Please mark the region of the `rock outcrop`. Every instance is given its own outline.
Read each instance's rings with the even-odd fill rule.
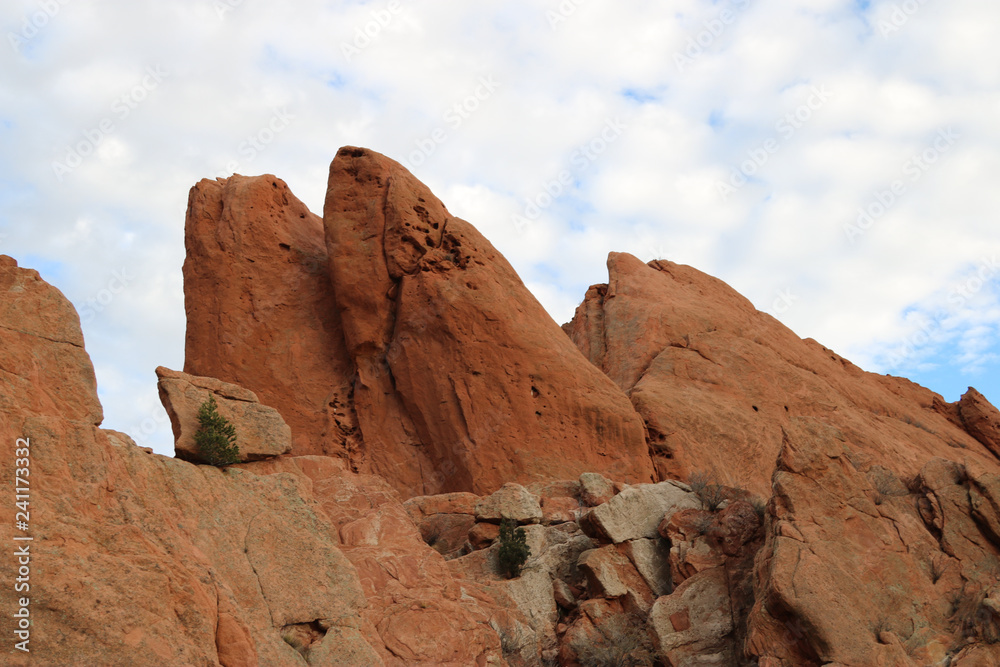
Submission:
[[[995,664],[1000,657],[1000,614],[989,601],[997,592],[1000,541],[988,526],[997,522],[996,506],[986,503],[972,505],[980,489],[995,488],[997,466],[991,472],[941,459],[929,460],[918,475],[904,483],[881,467],[857,462],[856,444],[839,429],[814,418],[796,418],[787,426],[774,480],[775,495],[770,504],[766,543],[757,560],[755,588],[757,601],[750,618],[748,648],[767,667],[834,664],[855,665],[964,665]]]
[[[382,475],[406,497],[456,491],[490,493],[508,482],[527,483],[597,471],[628,483],[653,480],[642,423],[623,392],[580,354],[522,283],[505,259],[469,224],[451,215],[437,198],[398,163],[366,149],[343,148],[332,164],[322,224],[273,176],[200,182],[191,192],[186,225],[185,297],[188,319],[185,371],[239,384],[279,410],[293,431],[293,454],[326,454],[346,458],[355,471]]]
[[[199,428],[199,411],[202,404],[212,396],[216,400],[218,413],[230,423],[239,425],[236,440],[240,462],[253,461],[288,453],[292,447],[290,430],[276,409],[261,404],[254,393],[236,385],[209,378],[194,376],[158,367],[156,372],[160,397],[170,419],[175,439],[175,451],[178,458],[198,463],[206,463],[195,442],[195,435]]]
[[[320,220],[272,176],[203,181],[192,189],[186,227],[185,300],[188,316],[186,373],[156,369],[174,429],[178,458],[159,457],[122,434],[100,428],[103,412],[76,313],[62,294],[7,256],[0,258],[0,438],[19,454],[0,458],[0,474],[27,490],[23,524],[4,523],[0,538],[28,553],[31,652],[4,655],[10,666],[129,665],[443,667],[583,666],[601,664],[791,667],[973,667],[1000,664],[1000,412],[972,388],[956,404],[903,379],[867,374],[814,341],[800,339],[721,282],[686,266],[611,254],[608,285],[593,286],[563,334],[495,249],[398,164],[366,149],[344,148],[332,164],[324,215]],[[242,462],[221,469],[201,464],[191,442],[199,406],[210,395],[237,430]],[[520,576],[507,580],[498,573],[500,519],[516,520],[531,550]],[[13,611],[18,570],[0,566],[0,603]],[[18,618],[0,618],[0,636],[13,637]]]
[[[645,264],[629,254],[611,253],[608,259],[609,283],[591,287],[572,321],[563,327],[585,355],[627,392],[647,427],[650,449],[660,479],[687,479],[694,471],[714,472],[726,483],[769,497],[773,464],[781,448],[782,430],[795,417],[814,417],[836,425],[857,445],[857,455],[892,463],[899,475],[912,476],[931,458],[969,459],[992,464],[1000,425],[994,407],[983,408],[974,393],[962,400],[964,423],[957,406],[944,403],[940,396],[905,379],[867,373],[812,339],[802,339],[719,280],[687,266],[659,259]]]
[[[183,270],[187,323],[184,371],[191,375],[211,377],[248,388],[266,405],[276,408],[292,430],[293,454],[349,457],[358,445],[357,423],[353,410],[353,368],[347,353],[327,267],[329,262],[322,221],[292,194],[284,182],[272,176],[250,177],[235,175],[227,179],[200,181],[190,192],[185,227],[186,257]]]
[[[0,257],[0,366],[5,369],[0,402],[0,437],[12,447],[18,438],[30,443],[30,530],[15,533],[34,538],[30,543],[31,654],[7,654],[8,665],[223,665],[370,665],[374,666],[502,664],[499,638],[488,620],[498,611],[474,584],[455,579],[439,554],[422,542],[397,494],[383,479],[354,475],[339,458],[287,457],[218,469],[151,454],[125,435],[100,429],[101,413],[92,366],[82,344],[79,321],[68,301],[33,271],[19,268],[9,257]],[[0,568],[4,605],[13,609],[14,568]],[[13,480],[15,457],[5,457],[0,464],[4,479]],[[12,545],[13,524],[6,521],[0,535]],[[0,629],[13,638],[11,616],[6,614]],[[223,394],[239,393],[220,385]]]

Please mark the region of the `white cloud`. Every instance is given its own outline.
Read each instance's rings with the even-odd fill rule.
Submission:
[[[560,2],[404,0],[386,23],[389,1],[275,3],[189,0],[159,4],[66,1],[17,51],[0,46],[4,85],[0,90],[0,250],[20,258],[37,258],[78,308],[107,288],[113,271],[134,270],[136,278],[84,326],[111,428],[157,425],[146,439],[167,453],[170,427],[158,422],[153,367],[183,365],[183,220],[188,189],[201,178],[220,176],[234,160],[242,174],[275,173],[317,213],[321,212],[329,160],[341,145],[365,145],[407,162],[438,127],[446,136],[412,166],[454,212],[476,225],[504,254],[559,322],[568,318],[589,284],[605,280],[605,255],[612,249],[681,261],[725,279],[765,310],[785,291],[797,298],[779,317],[802,335],[815,337],[872,370],[886,371],[891,351],[920,331],[919,314],[943,318],[940,333],[913,354],[913,364],[948,368],[956,378],[994,365],[1000,313],[992,288],[982,290],[975,305],[945,309],[950,288],[1000,247],[992,213],[1000,208],[1000,131],[995,124],[1000,69],[991,28],[1000,18],[1000,6],[980,0],[924,3],[900,23],[889,0],[864,4],[814,0],[764,4],[745,0],[611,3],[579,2],[553,29],[547,16]],[[962,136],[852,244],[843,231],[880,192],[905,175],[905,164],[950,126]],[[42,5],[32,0],[12,0],[0,8],[0,29],[18,36]],[[573,158],[615,117],[629,127],[584,169]],[[572,181],[522,230],[511,222],[565,170]],[[771,140],[778,143],[735,194],[723,200],[717,189]],[[107,118],[114,126],[60,182],[52,166],[88,140]],[[500,84],[455,126],[445,114],[475,93],[484,76]],[[789,133],[781,120],[800,112],[818,85],[831,94]],[[277,112],[295,116],[279,133],[261,134]],[[367,28],[375,35],[348,61],[343,52]],[[153,88],[136,90],[157,66],[169,73]],[[690,49],[697,39],[691,62],[679,69],[675,56]],[[246,150],[252,137],[270,138],[259,150]],[[733,19],[718,28],[725,8]]]

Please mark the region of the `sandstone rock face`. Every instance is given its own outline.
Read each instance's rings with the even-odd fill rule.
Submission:
[[[156,369],[160,398],[170,418],[174,434],[176,454],[178,458],[197,463],[205,462],[193,438],[199,427],[198,414],[201,406],[210,395],[216,398],[218,413],[235,427],[241,461],[251,461],[284,454],[290,451],[292,446],[290,429],[276,410],[261,404],[253,393],[236,385],[209,378],[194,376],[160,367]]]
[[[959,414],[962,422],[970,434],[986,447],[1000,459],[1000,411],[986,400],[978,391],[970,387],[968,391],[963,395],[958,403]]]
[[[211,377],[242,386],[254,392],[264,404],[276,408],[292,430],[294,455],[323,454],[346,457],[358,446],[357,422],[353,410],[353,369],[343,341],[343,334],[327,269],[328,259],[322,221],[292,194],[284,182],[273,176],[247,177],[235,175],[227,179],[203,180],[191,189],[185,226],[184,290],[187,325],[184,372],[194,375]]]
[[[717,472],[723,483],[769,497],[773,463],[781,448],[782,428],[795,416],[809,416],[826,420],[840,428],[857,446],[857,455],[893,463],[899,476],[914,476],[930,458],[973,459],[982,463],[996,460],[988,445],[1000,425],[991,421],[997,410],[979,412],[974,394],[964,399],[966,422],[984,425],[965,428],[955,406],[944,403],[939,395],[903,379],[866,373],[811,339],[803,340],[719,280],[689,267],[661,260],[645,264],[629,254],[611,253],[608,260],[609,283],[591,287],[572,321],[563,327],[586,356],[626,391],[647,426],[650,447],[659,479],[687,479],[694,471]]]
[[[471,225],[451,215],[441,202],[402,166],[370,150],[341,148],[332,164],[324,214],[331,275],[348,351],[357,371],[355,400],[369,467],[411,494],[450,491],[492,492],[504,483],[573,478],[586,471],[598,471],[626,481],[650,481],[652,474],[641,423],[622,391],[583,358],[526,288],[503,257]]]
[[[0,345],[8,362],[3,365],[4,394],[0,399],[0,410],[7,412],[24,409],[37,413],[63,414],[69,419],[98,426],[103,420],[103,410],[96,396],[96,380],[90,359],[85,350],[79,317],[67,299],[56,289],[44,282],[35,270],[19,268],[14,258],[0,254]]]
[[[500,611],[475,583],[454,579],[441,556],[423,542],[396,493],[383,479],[352,474],[341,459],[322,457],[283,457],[219,469],[149,454],[124,435],[95,427],[101,416],[93,374],[71,306],[59,292],[5,258],[0,263],[0,336],[0,367],[24,372],[3,382],[0,436],[6,441],[27,440],[31,453],[31,591],[33,622],[30,656],[8,655],[5,664],[18,665],[308,665],[368,665],[377,666],[502,664],[500,641],[488,620]],[[0,461],[3,477],[13,479],[13,456]],[[14,591],[12,568],[0,573],[5,591]],[[13,545],[12,523],[6,523],[0,535]],[[248,395],[226,387],[223,394]],[[3,630],[13,637],[9,620]]]
[[[95,427],[100,415],[89,359],[82,347],[78,321],[61,293],[39,281],[37,275],[5,261],[1,275],[9,289],[0,290],[0,334],[8,338],[0,349],[2,367],[29,371],[19,382],[3,383],[4,411],[0,435],[12,444],[20,437],[31,443],[31,515],[45,519],[32,522],[32,592],[35,629],[31,647],[41,661],[30,664],[83,665],[237,664],[250,658],[265,664],[302,664],[302,657],[280,638],[284,626],[320,622],[337,628],[366,603],[356,572],[320,519],[318,506],[294,476],[259,477],[233,469],[225,471],[148,454],[124,436]],[[14,458],[6,457],[0,465],[5,479],[13,479]],[[0,576],[7,591],[15,590],[10,568]],[[60,395],[79,402],[71,406],[48,397]],[[12,524],[6,524],[2,536],[12,545]],[[16,324],[5,318],[17,312]]]
[[[653,473],[641,421],[619,388],[581,356],[525,287],[503,257],[469,224],[450,215],[441,202],[399,164],[365,149],[344,148],[333,162],[322,223],[273,176],[202,181],[191,190],[186,226],[185,301],[188,318],[185,372],[242,385],[278,410],[292,429],[293,455],[323,454],[347,458],[355,471],[381,474],[407,497],[453,491],[492,492],[505,483],[571,478],[585,471],[604,472],[624,482],[651,481]]]
[[[770,510],[767,541],[757,561],[757,603],[751,615],[748,646],[753,654],[781,666],[835,663],[854,665],[902,664],[907,665],[939,664],[947,656],[955,656],[964,643],[962,634],[982,642],[1000,627],[999,620],[982,600],[997,582],[996,569],[982,564],[996,562],[1000,547],[988,526],[996,521],[995,509],[986,501],[973,508],[972,499],[996,479],[996,465],[981,469],[938,459],[929,461],[908,489],[894,491],[868,468],[852,462],[854,443],[839,429],[814,419],[801,418],[789,424],[774,480],[775,495]]]

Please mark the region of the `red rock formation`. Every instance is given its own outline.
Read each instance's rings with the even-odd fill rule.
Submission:
[[[609,284],[591,287],[572,322],[563,327],[583,352],[627,392],[646,425],[659,478],[687,478],[693,471],[716,471],[723,482],[769,496],[773,463],[781,448],[782,428],[795,416],[813,416],[839,426],[857,446],[857,455],[891,463],[897,474],[912,477],[931,457],[996,462],[987,445],[998,431],[993,417],[969,416],[964,420],[985,425],[966,432],[956,406],[949,406],[936,394],[904,379],[867,373],[811,339],[803,340],[719,280],[689,267],[659,260],[645,264],[628,254],[611,253],[608,260]],[[986,414],[971,395],[962,416]]]
[[[971,499],[992,496],[1000,489],[998,467],[967,467],[942,459],[932,459],[908,487],[883,467],[859,464],[854,457],[856,443],[837,428],[813,418],[798,418],[789,423],[775,474],[766,545],[757,560],[756,605],[751,615],[748,648],[763,666],[776,667],[829,664],[878,665],[996,664],[1000,654],[990,642],[1000,639],[1000,616],[989,596],[996,596],[1000,543],[987,525],[997,525],[996,506],[988,502],[977,503],[978,519]]]
[[[270,176],[200,182],[191,192],[186,228],[185,299],[188,318],[185,371],[235,383],[254,391],[263,403],[277,408],[293,431],[293,454],[329,454],[348,458],[356,471],[380,473],[407,497],[459,490],[488,494],[510,480],[525,483],[597,471],[625,481],[650,481],[652,474],[641,422],[620,390],[584,359],[528,291],[502,256],[470,225],[450,215],[437,198],[400,165],[369,150],[345,148],[332,163],[325,213],[325,247],[319,222],[278,179]]]
[[[143,667],[166,665],[364,665],[373,667],[503,665],[499,638],[488,621],[503,610],[477,584],[454,577],[441,556],[423,542],[396,493],[383,479],[351,473],[342,460],[328,457],[285,457],[219,469],[147,453],[123,434],[98,428],[101,417],[93,371],[73,308],[59,292],[9,258],[0,256],[0,368],[5,369],[0,391],[0,438],[12,448],[19,437],[30,442],[30,596],[33,621],[29,656],[5,652],[4,665],[89,665]],[[1,601],[6,609],[14,609],[14,567],[0,567]],[[0,457],[0,476],[13,481],[15,456]],[[0,527],[0,537],[13,546],[11,521]],[[13,638],[11,615],[5,613],[0,630]]]
[[[606,471],[619,480],[648,481],[652,476],[640,422],[621,392],[579,354],[524,285],[504,258],[468,223],[450,215],[442,203],[401,165],[370,150],[341,148],[331,167],[324,214],[334,287],[349,351],[358,371],[355,400],[371,468],[413,494],[463,490],[489,494],[504,483],[575,477],[586,471]]]
[[[294,455],[323,454],[347,457],[358,441],[352,394],[353,367],[345,349],[339,318],[327,270],[328,258],[321,219],[293,195],[283,181],[272,176],[246,177],[237,175],[227,179],[203,180],[191,189],[185,228],[184,292],[187,323],[184,372],[194,375],[212,377],[248,388],[265,404],[276,408],[292,430]]]

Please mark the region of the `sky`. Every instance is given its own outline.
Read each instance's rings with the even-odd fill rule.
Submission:
[[[435,192],[454,214],[473,223],[505,255],[557,323],[568,321],[589,285],[606,281],[609,250],[684,263],[720,278],[803,337],[814,338],[867,370],[909,377],[954,401],[971,385],[1000,403],[1000,235],[995,219],[1000,206],[1000,4],[984,0],[656,0],[376,0],[372,2],[227,0],[173,0],[168,3],[65,0],[5,0],[0,15],[0,251],[37,270],[78,308],[108,427],[170,455],[173,435],[156,394],[155,366],[184,367],[183,231],[188,189],[202,178],[275,173],[315,212],[321,214],[329,163],[341,145],[367,146],[400,161]]]

